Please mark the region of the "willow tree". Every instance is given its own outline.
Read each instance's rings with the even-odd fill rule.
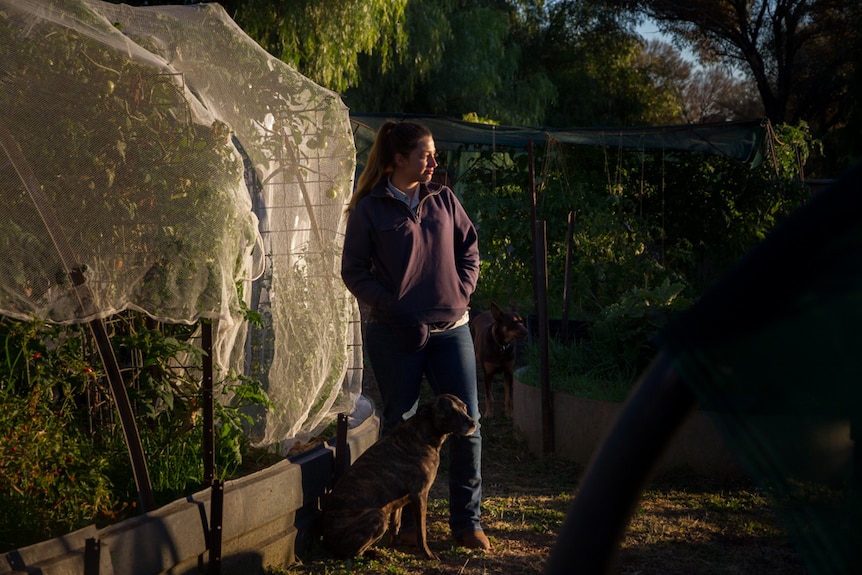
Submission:
[[[399,23],[408,4],[407,0],[228,0],[221,3],[240,26],[266,50],[324,87],[340,92],[360,81],[359,53],[376,54],[384,69],[390,66],[395,54],[405,43],[406,35]]]
[[[398,38],[390,39],[390,53],[394,54],[393,67],[386,69],[381,52],[360,55],[362,78],[359,84],[345,93],[345,100],[351,108],[366,111],[401,111],[444,114],[459,117],[471,114],[509,124],[530,124],[543,122],[544,111],[555,95],[553,84],[544,71],[524,66],[525,48],[517,34],[519,14],[514,2],[491,0],[410,0],[405,13],[402,26],[408,38],[400,47],[396,45]]]
[[[381,43],[388,44],[379,50],[358,55],[361,80],[344,92],[345,101],[351,109],[368,112],[389,111],[421,112],[430,111],[420,103],[416,104],[417,94],[422,94],[422,88],[428,81],[433,71],[441,67],[447,44],[453,40],[453,19],[458,0],[438,0],[433,2],[422,0],[412,0],[407,3],[399,29],[400,36],[381,38]]]

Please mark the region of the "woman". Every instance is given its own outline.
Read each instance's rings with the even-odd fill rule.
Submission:
[[[479,260],[476,230],[451,188],[431,182],[437,164],[432,133],[424,126],[409,122],[388,122],[381,126],[350,202],[342,260],[342,277],[349,290],[370,310],[365,332],[365,346],[382,399],[383,433],[416,411],[423,374],[427,379],[434,394],[452,393],[464,401],[472,418],[479,420],[475,357],[468,325],[469,300],[478,280]],[[480,524],[481,483],[481,437],[478,429],[471,437],[450,437],[449,487],[450,491],[450,529],[457,542],[469,548],[489,550],[491,545]],[[410,513],[403,513],[402,542],[415,541],[415,529],[409,524]]]

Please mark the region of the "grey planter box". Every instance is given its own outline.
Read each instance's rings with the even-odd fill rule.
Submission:
[[[589,464],[604,438],[615,422],[624,404],[592,400],[553,391],[554,453],[559,457],[585,466]],[[659,475],[671,472],[684,472],[713,477],[740,478],[745,476],[744,470],[728,447],[706,413],[698,411],[691,416],[656,466],[655,473]],[[542,425],[541,390],[527,385],[516,378],[513,387],[513,424],[525,440],[528,450],[537,455],[542,455]]]
[[[259,472],[225,483],[222,540],[222,574],[256,575],[268,567],[287,566],[295,562],[296,551],[310,545],[316,537],[316,521],[320,514],[320,499],[331,487],[334,467],[335,447],[332,441],[289,460],[285,460]],[[139,575],[188,574],[206,572],[209,559],[209,526],[211,490],[207,489],[149,512],[99,530],[90,526],[65,536],[6,553],[0,559],[0,574],[81,575],[85,573],[85,545],[89,538],[99,545],[98,575]],[[374,414],[348,432],[348,459],[351,463],[378,439],[380,419]]]

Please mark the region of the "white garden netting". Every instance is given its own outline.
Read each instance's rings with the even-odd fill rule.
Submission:
[[[274,405],[255,434],[256,444],[269,445],[313,432],[339,411],[349,410],[360,392],[361,360],[357,307],[338,276],[345,207],[352,185],[356,157],[346,108],[336,94],[319,87],[270,55],[247,37],[217,4],[136,8],[90,0],[0,0],[0,247],[0,315],[73,324],[135,308],[161,321],[191,323],[203,318],[216,319],[215,362],[223,373],[233,370],[262,380]],[[69,278],[70,268],[81,271],[92,300],[83,302]],[[245,305],[263,315],[265,328],[251,328],[242,318]]]

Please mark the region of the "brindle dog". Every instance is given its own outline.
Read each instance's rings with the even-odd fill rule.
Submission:
[[[516,341],[524,339],[528,331],[522,316],[513,310],[506,312],[502,311],[496,303],[490,303],[490,311],[481,312],[471,320],[470,327],[473,338],[477,363],[482,367],[485,393],[485,409],[483,417],[494,417],[493,384],[495,375],[502,372],[504,385],[504,407],[506,416],[513,417],[512,389],[514,362],[514,346]]]
[[[451,434],[466,436],[471,434],[477,429],[477,422],[468,415],[466,405],[454,395],[443,394],[420,406],[415,415],[399,424],[361,455],[339,480],[325,500],[323,511],[323,542],[333,553],[346,558],[361,555],[388,531],[390,543],[394,543],[399,531],[401,510],[406,504],[411,503],[417,534],[417,547],[428,559],[437,559],[428,546],[426,538],[426,517],[428,493],[436,477],[440,459],[440,450],[446,438]]]

